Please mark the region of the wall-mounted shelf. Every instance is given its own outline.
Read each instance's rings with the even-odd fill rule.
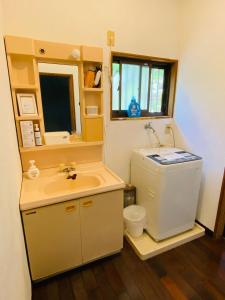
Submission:
[[[93,118],[100,118],[104,116],[102,114],[94,115],[89,115],[85,114],[84,117],[85,118],[90,118],[88,119]]]
[[[13,89],[28,90],[37,90],[38,88],[38,86],[37,85],[25,84],[16,84],[12,83],[12,87]]]
[[[99,93],[103,92],[103,89],[101,88],[83,88],[83,91],[86,92],[92,92],[90,93],[94,92],[92,93],[98,92],[96,93],[100,92]]]
[[[73,142],[66,144],[47,145],[32,147],[28,148],[20,147],[20,150],[22,153],[29,152],[44,151],[49,150],[62,149],[75,148],[79,147],[96,146],[103,145],[103,141],[89,142],[81,141],[77,141],[79,142]]]
[[[39,116],[18,116],[15,118],[18,122],[19,121],[34,120],[41,120],[41,117]]]

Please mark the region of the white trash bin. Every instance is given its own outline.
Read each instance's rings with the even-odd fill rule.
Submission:
[[[129,234],[133,237],[138,237],[142,235],[144,227],[145,227],[146,223],[146,211],[144,207],[137,205],[131,205],[123,209],[123,215],[125,223],[125,226]]]

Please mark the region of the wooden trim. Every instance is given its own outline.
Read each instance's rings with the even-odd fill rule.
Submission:
[[[10,36],[6,35],[5,38],[6,51],[8,54],[27,55],[34,56],[34,44],[32,39],[23,37]]]
[[[33,40],[34,46],[35,57],[37,58],[44,59],[56,59],[64,61],[72,61],[76,62],[80,61],[80,58],[73,58],[71,54],[74,49],[81,51],[81,47],[78,45],[69,44],[53,42],[46,41],[40,40]]]
[[[171,116],[153,116],[151,117],[142,117],[132,118],[134,117],[130,118],[128,117],[116,118],[112,118],[111,121],[134,121],[141,120],[156,119],[162,119],[171,118]]]
[[[111,57],[116,56],[126,57],[147,60],[151,60],[161,62],[172,63],[177,62],[178,64],[178,60],[176,59],[165,58],[161,58],[157,57],[144,55],[140,54],[135,54],[131,53],[123,52],[112,51],[111,53]]]
[[[103,49],[98,47],[88,46],[82,45],[81,48],[81,56],[82,60],[87,62],[88,61],[92,62],[101,63],[102,65],[103,57]]]
[[[112,76],[112,67],[113,55],[111,51],[110,53],[109,62],[109,66],[108,70],[109,74],[108,74],[110,78],[110,88],[109,86],[110,92],[110,120],[113,120],[112,113],[112,79],[113,81]]]
[[[38,113],[41,118],[39,122],[42,139],[43,142],[44,140],[45,127],[44,120],[43,109],[41,93],[40,80],[38,68],[38,60],[36,59],[33,60],[34,73],[35,79],[35,83],[37,84],[38,88],[36,92],[36,99],[37,103]]]
[[[71,75],[73,74],[69,75],[69,85],[70,101],[70,114],[71,118],[72,132],[76,133],[76,123],[75,106],[75,101],[74,90],[73,79],[73,75]]]
[[[103,92],[103,88],[82,88],[83,91],[86,92],[101,93]]]
[[[29,152],[29,153],[33,152],[37,152],[49,150],[65,149],[72,148],[83,147],[87,147],[103,145],[103,143],[102,141],[92,142],[86,142],[82,140],[76,140],[78,141],[67,143],[69,144],[60,144],[48,145],[44,145],[37,147],[35,147],[37,146],[28,148],[20,147],[21,154],[22,153]]]
[[[217,213],[216,221],[214,229],[214,238],[218,239],[222,237],[223,235],[224,230],[225,226],[225,169],[224,167],[224,172],[222,184],[220,196],[218,208]]]
[[[168,110],[168,115],[172,117],[173,117],[174,113],[174,110],[176,98],[176,93],[177,81],[178,65],[178,61],[177,61],[171,66],[170,83],[170,91],[169,95]]]

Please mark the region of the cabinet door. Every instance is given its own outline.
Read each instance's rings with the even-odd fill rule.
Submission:
[[[84,137],[85,141],[102,141],[103,139],[103,118],[101,117],[97,117],[95,118],[85,118],[84,122],[85,124],[84,133]]]
[[[74,267],[82,263],[80,231],[79,210],[79,201],[68,201],[66,202],[22,212],[27,248],[32,278],[34,280],[48,276]]]
[[[81,231],[82,243],[82,249],[83,261],[84,263],[109,254],[119,250],[123,247],[123,219],[122,215],[123,207],[123,193],[121,189],[117,191],[109,192],[84,198],[80,200]]]

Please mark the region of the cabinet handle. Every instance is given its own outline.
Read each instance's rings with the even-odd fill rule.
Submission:
[[[71,212],[75,210],[76,208],[76,206],[74,205],[70,205],[72,206],[68,206],[65,208],[66,212]]]
[[[93,205],[93,201],[91,200],[87,201],[86,201],[81,204],[82,207],[89,207]]]
[[[32,212],[27,212],[26,215],[36,214],[38,212],[34,211],[30,211]]]

